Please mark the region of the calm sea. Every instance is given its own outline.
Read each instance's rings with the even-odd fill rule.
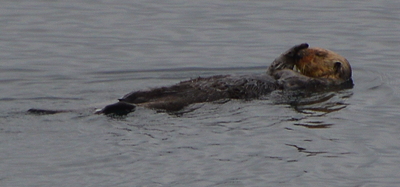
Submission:
[[[127,187],[136,186],[158,187],[217,186],[296,186],[391,187],[400,185],[400,72],[400,1],[381,0],[331,1],[306,0],[300,1],[278,0],[186,0],[119,0],[58,1],[54,0],[4,0],[0,5],[0,187],[28,186],[48,187],[59,186]],[[296,97],[277,92],[262,100],[199,104],[191,106],[199,109],[177,116],[141,108],[125,118],[116,119],[92,114],[92,109],[104,106],[132,91],[167,85],[192,78],[221,74],[263,73],[275,57],[292,46],[303,42],[333,50],[347,58],[353,67],[353,78],[355,85],[353,89]],[[31,107],[54,109],[78,109],[74,112],[52,115],[30,115],[25,112]]]

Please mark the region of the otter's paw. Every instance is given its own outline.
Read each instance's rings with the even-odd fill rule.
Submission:
[[[301,43],[303,44],[299,44],[294,46],[284,53],[281,55],[288,57],[296,57],[299,51],[305,49],[307,49],[309,46],[309,44],[305,43]]]
[[[277,80],[278,85],[280,85],[280,87],[286,90],[294,90],[306,88],[312,83],[313,83],[313,79],[309,77],[303,75],[298,72],[288,69],[283,69],[285,70],[280,70],[273,73],[275,74],[271,75]]]
[[[271,76],[273,76],[275,80],[281,79],[285,79],[291,77],[306,77],[298,72],[294,71],[290,69],[282,69],[284,70],[279,70],[272,73]]]
[[[298,53],[302,50],[307,48],[310,46],[306,43],[301,43],[303,44],[299,44],[292,47],[284,53],[279,56],[279,57],[275,59],[268,69],[268,74],[272,75],[275,71],[285,69],[293,69],[294,66],[296,61],[299,58]]]

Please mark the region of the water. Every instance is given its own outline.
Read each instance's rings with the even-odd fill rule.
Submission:
[[[195,1],[69,1],[21,0],[0,2],[0,102],[0,186],[311,186],[396,186],[400,183],[399,164],[400,145],[399,106],[400,77],[399,73],[400,13],[400,1],[338,1],[326,2],[313,0],[301,1],[235,1],[231,0]],[[247,101],[233,101],[222,104],[214,103],[194,105],[195,111],[176,116],[141,108],[125,118],[117,119],[92,114],[92,109],[111,103],[131,91],[172,84],[186,79],[209,75],[264,72],[274,58],[291,46],[303,42],[333,50],[346,57],[353,66],[354,89],[319,94],[301,98],[285,98],[286,94],[274,93],[265,100]],[[30,107],[57,109],[79,109],[78,112],[40,116],[25,114]]]

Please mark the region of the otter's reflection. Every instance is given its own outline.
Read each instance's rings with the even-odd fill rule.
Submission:
[[[289,92],[281,93],[280,96],[275,95],[273,99],[276,103],[283,104],[287,104],[297,112],[304,115],[302,118],[294,118],[287,121],[292,121],[293,125],[300,126],[317,129],[324,128],[328,128],[335,124],[331,122],[324,122],[318,117],[322,117],[334,112],[337,112],[347,107],[349,104],[347,101],[353,94],[352,90],[346,89],[348,90],[342,90],[322,92]]]
[[[349,90],[345,90],[347,91],[330,92],[324,93],[316,93],[310,94],[310,96],[299,98],[298,99],[291,102],[290,105],[298,112],[306,114],[310,114],[322,116],[327,114],[330,113],[338,111],[344,108],[349,104],[347,102],[346,104],[346,99],[350,97],[353,93]]]

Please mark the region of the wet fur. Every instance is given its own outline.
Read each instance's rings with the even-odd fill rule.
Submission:
[[[216,76],[201,78],[202,77],[181,82],[175,85],[168,87],[163,87],[154,89],[147,91],[143,91],[133,92],[120,99],[120,101],[135,104],[149,108],[170,111],[177,111],[192,103],[209,102],[224,99],[246,99],[257,98],[279,88],[272,77],[268,75],[246,75],[242,76],[220,75]]]
[[[190,79],[171,86],[156,88],[144,91],[138,91],[130,93],[126,95],[116,103],[107,106],[96,113],[110,115],[125,115],[135,110],[136,106],[140,106],[153,109],[167,111],[178,111],[191,104],[195,103],[210,102],[225,99],[255,99],[267,94],[274,90],[280,89],[289,90],[305,89],[314,91],[325,89],[331,87],[336,87],[345,85],[346,88],[354,86],[351,79],[351,68],[347,60],[343,57],[331,51],[320,48],[309,48],[308,44],[304,43],[294,46],[274,60],[268,69],[266,73],[258,75],[243,75],[239,76],[227,75],[218,75],[210,77]],[[29,109],[29,112],[34,113],[52,114],[66,111],[55,110]]]

